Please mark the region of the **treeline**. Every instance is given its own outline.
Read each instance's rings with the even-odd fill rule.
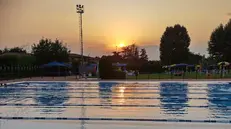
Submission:
[[[217,61],[224,61],[231,62],[231,29],[231,18],[228,23],[225,25],[220,25],[216,28],[215,29],[212,33],[210,37],[210,41],[208,43],[208,50],[211,58]]]
[[[33,44],[31,53],[27,53],[27,51],[20,47],[9,48],[11,49],[6,48],[2,50],[0,50],[0,79],[6,79],[23,77],[32,76],[41,76],[42,72],[40,66],[43,64],[45,64],[53,61],[57,61],[69,63],[69,54],[70,52],[61,41],[57,39],[53,41],[49,39],[41,39],[38,44]]]
[[[148,60],[148,56],[145,48],[140,48],[135,44],[131,44],[133,45],[124,46],[126,47],[121,48],[122,50],[118,52],[116,51],[112,52],[112,55],[104,56],[103,55],[99,63],[100,77],[104,79],[121,79],[125,78],[125,73],[121,72],[123,71],[118,71],[113,68],[112,64],[115,63],[126,64],[126,69],[128,72],[131,71],[138,71],[141,73],[146,73],[161,72],[162,70],[161,66],[160,61],[150,61]]]
[[[231,53],[230,55],[231,49],[231,18],[228,23],[225,25],[220,25],[216,28],[214,30],[211,34],[210,39],[208,42],[208,47],[209,57],[205,58],[205,56],[201,56],[200,54],[196,54],[189,51],[189,47],[191,42],[191,39],[186,28],[187,27],[182,26],[178,24],[174,26],[167,27],[161,38],[160,43],[160,57],[161,65],[168,65],[180,63],[196,64],[200,64],[205,67],[209,65],[213,65],[219,62],[224,61],[231,62]]]
[[[54,61],[67,62],[69,61],[69,56],[70,50],[68,50],[66,46],[59,40],[57,39],[53,41],[49,39],[42,39],[37,43],[32,45],[32,49],[31,53],[27,53],[27,51],[21,47],[7,48],[0,50],[0,65],[14,65],[18,64],[27,65],[39,65]]]
[[[24,53],[24,54],[28,52],[24,49],[20,47],[15,47],[13,48],[6,48],[2,50],[0,48],[0,54],[9,53],[9,52],[16,53]]]
[[[192,52],[189,51],[189,48],[191,41],[190,37],[186,28],[185,27],[178,24],[177,25],[169,27],[167,27],[161,38],[160,43],[160,49],[159,47],[160,52],[160,56],[161,64],[164,65],[168,65],[182,63],[194,64],[198,64],[201,63],[202,57],[200,54],[196,54]]]

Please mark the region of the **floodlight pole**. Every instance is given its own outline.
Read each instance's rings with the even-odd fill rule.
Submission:
[[[84,61],[83,56],[83,29],[82,20],[82,16],[84,12],[84,5],[76,5],[77,13],[80,14],[79,17],[79,32],[80,30],[79,34],[79,38],[81,39],[79,39],[81,46],[81,64],[82,66]]]

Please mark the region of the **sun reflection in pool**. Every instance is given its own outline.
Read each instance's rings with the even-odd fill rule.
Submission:
[[[121,98],[119,100],[119,104],[123,104],[125,101],[124,96],[124,92],[126,88],[124,87],[119,87],[119,93],[118,97]]]

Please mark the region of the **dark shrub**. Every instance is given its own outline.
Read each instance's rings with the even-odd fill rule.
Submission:
[[[112,63],[115,63],[112,58],[111,56],[104,56],[100,59],[99,64],[99,70],[100,78],[103,79],[125,79],[126,77],[126,76],[125,72],[115,70],[112,65]]]

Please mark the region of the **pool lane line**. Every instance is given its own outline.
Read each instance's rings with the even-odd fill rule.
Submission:
[[[0,87],[0,89],[8,88],[8,89],[12,88],[11,89],[15,88],[13,89],[50,89],[48,88],[53,89],[81,89],[79,90],[83,89],[87,89],[85,90],[92,89],[90,90],[97,89],[95,90],[102,89],[102,90],[105,89],[105,90],[112,89],[119,89],[121,88],[130,89],[134,90],[132,89],[138,89],[136,90],[142,89],[140,90],[153,89],[151,90],[161,89],[161,87],[111,87],[107,88],[93,87],[19,87],[15,86],[17,87]],[[210,89],[212,88],[204,87],[185,87],[187,88],[182,88],[183,89],[190,89],[194,90],[201,89]],[[181,89],[181,88],[177,88],[177,89]]]
[[[229,108],[225,107],[227,108],[223,107],[217,107],[213,106],[207,107],[208,106],[203,107],[189,106],[191,107],[187,106],[189,107],[185,106],[180,107],[178,106],[179,107],[176,106],[164,107],[164,104],[163,106],[155,107],[129,107],[132,108],[161,108],[162,111],[166,111],[170,113],[164,113],[167,114],[188,114],[186,113],[180,112],[176,112],[176,109],[178,109],[178,111],[182,111],[178,108],[184,109],[185,108],[208,108],[212,110],[218,110],[227,111],[231,111],[231,107]],[[42,109],[46,108],[49,109],[61,109],[70,108],[83,107],[87,108],[85,107],[95,107],[93,106],[51,106],[53,107],[47,106],[16,106],[19,107],[29,108]],[[94,106],[97,107],[105,108],[112,107],[110,108],[115,107],[119,107],[117,106]],[[7,106],[10,107],[14,107],[12,106]],[[174,112],[169,112],[172,111]],[[119,108],[121,108],[120,106]]]
[[[173,93],[159,92],[130,92],[124,91],[123,93],[125,93],[130,94],[128,93],[135,94],[155,94],[170,95],[178,95],[193,94],[206,94],[206,95],[209,93],[205,92],[193,92],[179,93],[181,92],[177,93],[178,92]],[[102,93],[107,94],[116,93],[120,93],[122,92],[116,92],[112,91],[114,92],[109,91],[107,92],[108,91],[102,92],[101,91],[95,92],[87,92],[89,91],[83,92],[72,92],[68,91],[64,93],[78,93],[83,94],[81,93],[93,94],[97,94]],[[0,93],[0,95],[18,95],[16,94],[23,95],[40,95],[38,94],[33,94],[17,93],[18,94],[12,93]],[[231,95],[231,93],[211,93],[211,95]],[[61,91],[60,93],[62,93]]]
[[[127,121],[148,122],[165,122],[188,123],[222,123],[231,124],[231,120],[198,120],[180,119],[144,119],[126,118],[82,118],[64,117],[8,117],[0,116],[0,119],[5,120],[65,120],[65,121],[69,120],[82,121],[80,120],[89,121]]]
[[[68,88],[83,88],[83,86],[49,86],[50,85],[42,86],[32,86],[34,85],[30,86],[23,86],[17,85],[19,86],[15,85],[7,85],[7,87],[16,88],[38,88],[53,87],[58,87],[63,88],[61,87]],[[114,88],[126,87],[127,88],[157,88],[164,87],[159,85],[153,86],[146,86],[140,85],[142,86],[138,85],[140,86],[131,86],[128,85],[124,86],[112,86]],[[179,88],[183,87],[184,89],[184,87],[191,88],[208,88],[208,86],[176,86]],[[84,86],[86,88],[102,88],[104,87],[98,86]],[[111,86],[103,86],[105,87],[103,88],[108,87],[110,88]],[[211,87],[213,86],[209,86],[209,88]]]
[[[92,96],[85,97],[69,96],[71,97],[61,96],[48,96],[44,95],[43,97],[43,95],[39,96],[40,95],[36,96],[11,96],[5,95],[7,96],[0,96],[0,98],[16,98],[14,99],[20,98],[24,99],[31,98],[40,98],[38,97],[43,98],[41,97],[46,98],[62,98],[67,99],[71,98],[88,99],[132,99],[130,100],[135,99],[141,99],[146,100],[153,99],[160,100],[158,99],[167,100],[165,101],[170,100],[200,100],[217,101],[231,101],[231,98],[205,98],[203,97],[199,98],[201,97],[196,98],[190,97],[185,98],[181,97],[169,97],[171,96],[165,97],[120,97],[116,96],[112,97],[114,96],[102,97],[90,97]]]
[[[201,85],[206,84],[227,84],[231,83],[230,81],[224,80],[212,80],[208,79],[203,80],[197,79],[199,80],[193,80],[189,81],[188,79],[183,80],[181,79],[174,80],[169,79],[161,80],[156,79],[152,80],[134,80],[130,79],[132,80],[81,80],[75,81],[77,80],[71,81],[57,81],[53,80],[49,81],[34,81],[30,80],[24,81],[19,81],[7,83],[8,84],[17,84],[34,83],[39,84],[39,83],[43,84],[52,83],[61,83],[78,84],[92,84],[107,83],[111,83],[128,84],[157,84],[159,85],[161,83],[180,84],[199,84]]]
[[[218,108],[216,107],[220,108],[224,108],[231,109],[231,106],[212,105],[196,106],[192,106],[185,104],[170,104],[154,105],[145,105],[131,104],[133,105],[129,104],[124,105],[116,104],[61,104],[57,105],[53,104],[29,104],[13,103],[0,103],[0,107],[1,106],[23,107],[26,106],[31,107],[29,106],[40,107],[55,106],[64,107],[164,107],[165,105],[169,107],[170,108],[189,108],[187,107],[192,108],[190,107],[195,108],[214,108],[212,107]],[[51,108],[53,107],[49,107]]]
[[[54,90],[52,91],[59,90],[70,90],[68,91],[73,90],[91,90],[89,91],[94,90],[113,90],[110,88],[67,88],[69,87],[65,88],[18,88],[4,87],[6,88],[0,87],[0,90],[4,89],[11,90]],[[124,88],[127,90],[161,90],[161,88]],[[178,89],[174,89],[177,90],[204,90],[206,91],[210,89],[208,88],[186,88],[182,89],[180,88]],[[119,88],[115,88],[118,89],[119,91]]]

